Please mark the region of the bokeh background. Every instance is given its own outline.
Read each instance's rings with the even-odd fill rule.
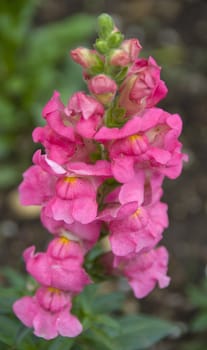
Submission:
[[[83,45],[90,47],[96,36],[95,30],[96,16],[104,12],[111,14],[118,25],[127,38],[138,37],[143,47],[142,57],[152,55],[162,67],[162,77],[167,83],[169,90],[167,98],[159,105],[172,113],[178,113],[182,116],[184,125],[182,137],[185,152],[189,155],[189,161],[185,166],[182,176],[174,182],[166,180],[164,200],[169,204],[170,227],[165,233],[164,241],[171,255],[169,273],[172,278],[171,287],[162,291],[157,290],[140,303],[129,299],[127,313],[134,309],[157,315],[180,323],[184,334],[178,339],[172,339],[159,343],[154,349],[206,350],[207,340],[206,336],[207,324],[207,302],[199,302],[207,293],[204,286],[207,268],[207,152],[207,4],[206,0],[51,0],[18,0],[12,1],[0,0],[0,76],[1,82],[0,99],[0,266],[10,266],[20,270],[24,269],[21,257],[22,249],[31,244],[36,244],[38,248],[43,248],[49,237],[39,223],[38,210],[34,208],[21,208],[18,202],[17,187],[21,179],[21,174],[31,163],[31,158],[36,146],[32,143],[31,134],[34,127],[43,123],[41,119],[41,110],[56,88],[60,91],[65,102],[72,93],[85,87],[81,77],[81,68],[72,62],[68,54],[70,49]],[[195,333],[188,330],[189,325],[200,314],[205,320]]]

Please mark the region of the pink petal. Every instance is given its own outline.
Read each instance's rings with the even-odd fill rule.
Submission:
[[[58,331],[61,336],[70,337],[75,337],[79,335],[82,331],[83,329],[81,324],[78,319],[74,316],[68,313],[68,311],[63,311],[57,318],[56,323]]]
[[[33,320],[38,310],[38,306],[32,297],[26,296],[19,299],[13,304],[13,310],[16,315],[21,321],[24,325],[28,327],[32,327],[33,325]]]
[[[34,334],[39,337],[41,337],[47,340],[53,339],[54,338],[58,336],[58,333],[56,323],[56,314],[52,314],[42,309],[39,309],[39,311],[35,317],[33,323],[34,330]]]
[[[73,200],[73,203],[72,208],[73,206],[72,212],[73,219],[83,224],[87,224],[95,220],[97,213],[97,209],[98,207],[96,202],[97,201],[92,198],[88,197],[82,197],[84,198],[80,198]]]
[[[122,183],[129,182],[134,176],[134,162],[133,157],[123,157],[125,156],[114,159],[114,160],[111,166],[112,166],[112,172],[115,178],[118,181]]]
[[[121,204],[137,201],[139,207],[143,203],[144,195],[144,188],[145,176],[144,172],[140,172],[135,175],[135,176],[131,181],[126,183],[123,185],[122,186],[119,195],[119,199]]]

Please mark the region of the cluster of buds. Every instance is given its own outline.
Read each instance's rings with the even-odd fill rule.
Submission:
[[[160,68],[152,57],[148,59],[138,58],[142,46],[137,39],[125,40],[108,15],[102,15],[99,19],[99,37],[95,44],[95,49],[77,48],[71,52],[72,59],[83,67],[83,76],[90,93],[78,92],[71,97],[66,106],[62,102],[59,93],[55,91],[42,113],[47,125],[37,128],[33,131],[33,140],[42,144],[45,150],[44,155],[39,149],[33,156],[33,165],[24,174],[24,179],[19,188],[21,204],[26,205],[41,205],[41,222],[54,237],[44,253],[35,253],[35,246],[27,248],[23,254],[28,273],[40,284],[34,296],[25,296],[14,303],[14,311],[17,316],[26,326],[35,328],[33,333],[48,340],[59,335],[71,337],[77,336],[82,330],[81,322],[70,313],[73,296],[81,292],[87,284],[92,283],[91,277],[85,269],[84,264],[87,254],[102,237],[107,235],[112,251],[99,260],[107,266],[111,261],[110,270],[125,277],[137,298],[144,298],[158,283],[161,288],[167,287],[170,279],[167,275],[168,254],[165,247],[156,247],[162,238],[163,231],[168,226],[167,205],[161,202],[163,179],[167,177],[173,179],[179,176],[186,156],[181,152],[182,144],[178,139],[182,128],[182,122],[179,115],[169,113],[155,106],[168,92],[165,84],[160,78]]]

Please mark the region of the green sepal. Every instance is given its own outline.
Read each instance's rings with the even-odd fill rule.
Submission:
[[[112,17],[107,14],[103,14],[98,17],[98,32],[101,39],[107,39],[108,37],[114,29],[114,23]]]
[[[117,84],[121,84],[125,78],[127,74],[128,70],[128,66],[126,66],[120,69],[120,70],[114,78],[114,80],[115,80]]]
[[[115,32],[111,34],[110,35],[107,40],[108,47],[111,49],[115,49],[120,47],[121,43],[123,42],[124,36],[121,32]]]
[[[95,43],[95,48],[99,53],[103,54],[107,54],[109,52],[109,48],[106,41],[98,38]]]
[[[123,126],[127,121],[127,120],[125,117],[126,112],[124,108],[115,107],[112,107],[107,111],[106,116],[105,123],[107,127],[112,128],[118,127],[119,128]]]

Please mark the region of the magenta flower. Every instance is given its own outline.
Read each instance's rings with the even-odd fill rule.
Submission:
[[[36,280],[40,284],[47,287],[52,287],[73,293],[79,293],[83,290],[84,286],[90,283],[90,278],[82,267],[83,261],[83,252],[80,247],[79,243],[69,240],[63,236],[53,240],[50,244],[46,252],[47,253],[38,253],[34,254],[35,248],[34,246],[27,248],[24,253],[24,258],[27,270]]]
[[[39,165],[34,165],[29,168],[23,173],[23,181],[19,187],[20,200],[21,204],[26,205],[41,205],[47,202],[51,197],[54,191],[55,178],[42,169]]]
[[[120,93],[119,102],[120,106],[126,109],[128,115],[132,115],[143,110],[154,106],[162,99],[166,96],[167,92],[167,88],[164,82],[160,78],[160,68],[151,56],[148,60],[144,59],[137,59],[130,68],[126,78],[122,84],[120,88]]]
[[[82,330],[82,326],[78,319],[74,316],[70,314],[71,302],[69,293],[66,293],[54,288],[50,288],[40,287],[37,291],[34,297],[26,296],[16,301],[13,306],[13,309],[15,313],[25,326],[32,328],[34,328],[34,334],[39,337],[42,337],[48,340],[56,337],[59,335],[69,337],[74,337],[80,334]]]
[[[83,248],[84,252],[90,250],[98,240],[100,233],[100,221],[97,220],[92,222],[88,224],[82,224],[78,222],[75,222],[71,224],[66,224],[64,221],[60,220],[55,220],[51,217],[47,215],[47,208],[43,207],[42,211],[41,212],[41,219],[42,223],[47,229],[50,233],[58,235],[64,234],[74,241],[80,242]]]
[[[104,108],[102,104],[92,97],[82,92],[77,92],[71,97],[65,110],[68,117],[68,120],[72,123],[75,130],[78,134],[85,138],[92,138],[96,132],[98,128],[102,125],[102,121],[104,112]]]
[[[47,209],[47,215],[54,218],[56,220],[62,220],[69,224],[77,221],[83,224],[87,224],[95,220],[97,213],[97,206],[96,197],[98,188],[104,180],[106,178],[111,176],[111,170],[110,165],[107,161],[101,160],[94,164],[88,164],[81,162],[74,162],[67,166],[68,170],[67,170],[58,164],[37,152],[33,159],[38,165],[34,168],[30,168],[29,175],[25,173],[24,179],[19,189],[20,191],[20,197],[23,204],[44,205]],[[39,169],[39,173],[43,174],[41,177],[36,176],[36,172],[32,169]],[[31,195],[36,188],[37,193],[34,198]],[[40,165],[43,169],[39,168]]]
[[[60,98],[60,96],[59,92],[55,91],[52,97],[43,109],[42,114],[43,116],[46,120],[50,128],[54,131],[59,135],[71,141],[75,141],[74,130],[70,121],[68,117],[65,112],[65,107]]]
[[[112,101],[114,98],[117,91],[117,85],[114,80],[113,80],[109,77],[108,76],[103,74],[99,74],[88,81],[88,85],[89,91],[93,94],[96,99],[104,105],[109,105]]]
[[[175,178],[180,175],[182,168],[183,160],[185,160],[185,155],[181,153],[182,144],[178,141],[182,128],[182,122],[178,114],[172,115],[158,108],[151,108],[139,115],[132,118],[120,129],[103,127],[99,130],[95,136],[95,140],[100,140],[106,144],[106,146],[110,153],[110,157],[112,160],[112,171],[115,178],[120,182],[127,182],[135,176],[136,170],[138,168],[142,168],[154,170],[170,178]]]
[[[102,62],[103,62],[101,56],[95,51],[97,50],[92,50],[82,47],[80,47],[76,49],[70,51],[70,54],[72,58],[76,63],[80,64],[83,68],[88,69],[95,67],[100,66]]]
[[[34,129],[32,136],[33,136],[33,141],[41,143],[45,148],[47,154],[50,159],[55,161],[62,165],[67,163],[75,154],[77,150],[77,144],[82,144],[82,142],[76,138],[76,143],[75,141],[71,141],[64,137],[60,135],[59,135],[52,129],[47,125],[43,127],[38,127]]]
[[[134,62],[134,60],[136,60],[142,48],[139,41],[136,39],[129,39],[123,41],[119,49],[113,50],[110,56],[110,64],[113,66],[121,66],[123,67],[128,65]]]
[[[145,180],[144,173],[140,173],[139,176],[129,183],[123,185],[115,190],[114,194],[109,194],[107,201],[109,208],[106,208],[101,215],[102,220],[109,222],[109,235],[112,251],[115,255],[122,256],[126,256],[132,253],[137,253],[151,249],[161,240],[163,231],[168,226],[167,205],[159,201],[162,194],[162,191],[154,179],[152,182],[153,194],[149,200],[148,191],[146,199],[145,194]]]
[[[134,294],[137,298],[142,298],[148,295],[154,288],[157,282],[160,288],[164,288],[168,286],[170,281],[170,277],[166,276],[167,271],[168,259],[168,252],[164,247],[160,247],[155,250],[151,250],[140,254],[130,256],[129,258],[115,257],[114,264],[114,268],[119,268],[127,279],[130,286],[132,287]]]

